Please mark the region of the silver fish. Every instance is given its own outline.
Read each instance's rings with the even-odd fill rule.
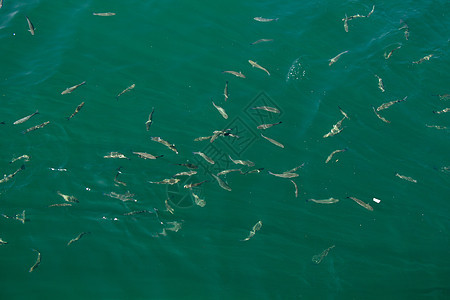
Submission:
[[[219,186],[228,191],[232,191],[232,190],[222,179],[217,176],[213,174],[211,174],[217,181],[219,185]]]
[[[298,195],[298,188],[296,183],[292,180],[289,180],[293,183],[295,190],[295,196],[297,199]]]
[[[347,16],[347,14],[345,14],[345,18],[341,20],[344,22],[344,28],[345,32],[348,32],[348,20],[349,20]]]
[[[342,125],[343,120],[347,117],[343,116],[345,117],[339,121],[335,124],[333,125],[332,129],[328,133],[323,136],[323,138],[327,138],[328,137],[333,136],[339,133],[343,130]]]
[[[258,231],[262,228],[262,224],[263,225],[261,220],[257,222],[252,228],[252,229],[249,234],[245,239],[241,240],[242,241],[247,241],[255,235],[257,231]]]
[[[396,175],[396,176],[404,180],[411,181],[409,182],[417,183],[417,180],[414,179],[410,177],[398,174],[397,172]]]
[[[240,169],[227,169],[229,170],[224,170],[218,173],[217,172],[217,176],[220,176],[225,175],[232,172],[241,172],[242,174],[242,170]]]
[[[273,139],[267,137],[262,134],[261,135],[262,137],[270,142],[275,145],[279,147],[284,148],[284,145]]]
[[[256,21],[261,22],[270,22],[279,20],[279,18],[269,18],[257,17],[252,18]]]
[[[156,159],[164,156],[165,155],[161,155],[155,156],[154,155],[143,152],[132,152],[132,153],[137,155],[141,158],[146,159]]]
[[[443,130],[448,128],[444,126],[434,125],[429,125],[425,124],[426,127],[430,128],[434,128],[439,130]]]
[[[188,189],[192,189],[191,188],[199,186],[204,183],[208,181],[209,180],[205,180],[200,182],[188,184],[184,185],[184,188]]]
[[[243,72],[229,71],[224,71],[221,73],[228,73],[241,78],[246,78],[244,74],[241,73]]]
[[[66,118],[69,120],[72,118],[80,111],[83,106],[84,106],[85,102],[83,102],[79,105],[78,105],[76,109],[72,115]]]
[[[330,66],[336,62],[337,62],[337,61],[341,56],[342,55],[349,52],[348,50],[343,52],[342,52],[337,55],[329,60],[330,62],[329,61],[329,66]]]
[[[279,122],[271,124],[262,124],[258,126],[257,125],[257,129],[266,129],[282,123],[282,121],[279,121]]]
[[[336,153],[343,152],[347,151],[347,148],[343,148],[345,149],[339,149],[332,152],[327,158],[325,162],[326,163],[328,163]]]
[[[37,252],[38,255],[35,263],[29,270],[30,273],[34,271],[39,265],[41,262],[41,254],[38,250],[34,249],[31,249],[36,252]]]
[[[213,100],[212,102],[213,106],[216,108],[224,119],[228,119],[228,115],[227,114],[223,108],[215,104]]]
[[[202,157],[204,159],[209,163],[211,164],[215,164],[214,160],[209,157],[203,153],[201,152],[193,152],[194,155],[198,155]]]
[[[250,45],[254,45],[262,42],[270,42],[274,40],[272,39],[260,39],[256,41],[251,43]]]
[[[10,164],[15,162],[15,161],[23,159],[26,163],[27,162],[31,159],[30,158],[28,155],[23,155],[16,158],[13,158],[10,162]]]
[[[13,173],[8,175],[4,174],[4,176],[1,180],[0,178],[0,183],[3,183],[8,181],[14,177],[17,173],[25,169],[25,165],[23,165]]]
[[[428,61],[428,59],[429,61],[432,56],[433,58],[433,54],[429,54],[431,55],[428,55],[422,58],[417,61],[414,61],[413,64],[420,64],[426,60]]]
[[[197,174],[197,171],[187,171],[185,172],[181,172],[174,175],[173,176],[173,177],[184,176],[191,176]]]
[[[128,190],[125,194],[119,194],[114,192],[110,192],[109,194],[104,193],[103,195],[120,200],[124,202],[130,201],[137,202],[137,200],[132,198],[134,195],[135,194],[131,194]]]
[[[388,53],[385,52],[384,54],[384,58],[387,60],[388,59],[392,56],[393,52],[401,48],[401,46],[400,46],[396,47],[396,48],[392,50]]]
[[[232,159],[230,155],[228,155],[230,159],[234,164],[238,164],[250,167],[253,167],[255,164],[254,163],[250,161],[236,160]]]
[[[29,30],[28,30],[31,34],[32,35],[36,34],[35,33],[35,28],[29,18],[26,15],[26,19],[29,27]]]
[[[27,129],[28,130],[26,130],[21,133],[25,134],[29,132],[33,131],[37,129],[43,128],[44,127],[50,123],[50,121],[47,121],[43,123]]]
[[[213,135],[210,136],[202,137],[195,138],[194,141],[201,141],[211,139],[215,136]]]
[[[56,203],[58,204],[54,204],[47,206],[50,207],[61,207],[68,206],[72,206],[72,204],[70,203]]]
[[[386,119],[379,114],[378,113],[374,106],[372,106],[373,110],[377,117],[383,121],[383,122],[390,123],[390,121]]]
[[[392,101],[385,103],[384,103],[377,108],[376,110],[379,111],[389,108],[391,106],[396,103],[405,101],[407,98],[407,96],[402,99]]]
[[[105,13],[93,13],[93,15],[98,16],[113,16],[117,14],[113,12],[107,12]]]
[[[5,241],[0,238],[0,245],[4,245],[9,243]],[[0,8],[1,8],[1,7],[0,6]]]
[[[291,172],[286,172],[278,174],[277,173],[273,173],[270,171],[268,171],[268,173],[274,176],[282,178],[294,178],[299,176],[299,174]]]
[[[253,107],[252,109],[264,110],[269,112],[276,113],[280,113],[280,112],[277,108],[273,107],[265,106],[261,106],[259,107]]]
[[[384,86],[383,83],[382,78],[381,78],[377,75],[376,74],[374,75],[378,80],[378,88],[382,91],[380,92],[385,92]]]
[[[343,118],[349,119],[348,115],[346,114],[348,113],[346,113],[342,110],[340,106],[338,106],[338,108],[343,116],[345,117]]]
[[[369,205],[371,204],[366,203],[361,200],[354,197],[346,197],[354,201],[363,207],[370,211],[373,211],[373,208]]]
[[[199,198],[199,196],[195,194],[192,190],[191,188],[192,197],[193,195],[195,204],[201,207],[204,207],[206,204],[205,200]]]
[[[228,90],[228,82],[227,80],[225,85],[224,92],[224,100],[227,101],[229,97]]]
[[[319,200],[313,199],[308,199],[305,201],[310,202],[308,201],[314,202],[320,204],[331,204],[339,202],[339,199],[336,199],[331,197],[331,198]]]
[[[248,61],[252,66],[253,67],[259,68],[260,69],[264,71],[270,76],[270,74],[268,70],[261,66],[257,63],[251,60],[248,60]]]
[[[138,214],[149,213],[149,214],[153,213],[153,212],[146,210],[142,210],[138,211],[133,211],[126,213],[122,214],[125,216],[137,215]]]
[[[104,156],[104,158],[113,158],[128,159],[130,159],[125,156],[125,155],[118,152],[110,152],[109,154]]]
[[[57,191],[57,194],[62,197],[63,197],[63,198],[66,202],[75,203],[79,203],[78,199],[75,197],[71,195],[67,195],[63,194],[59,191]]]
[[[446,113],[450,111],[450,108],[446,108],[444,109],[443,109],[439,111],[433,111],[433,113],[439,114]]]
[[[152,121],[154,110],[155,110],[153,106],[152,111],[149,115],[148,119],[145,124],[146,126],[146,130],[149,131],[151,125],[153,121]]]
[[[324,251],[317,255],[314,255],[312,258],[312,262],[316,264],[319,264],[323,259],[325,257],[328,255],[329,251],[335,247],[335,245],[332,245],[332,246],[324,250]]]
[[[37,109],[35,112],[18,120],[13,123],[15,125],[23,123],[30,119],[32,117],[40,113],[38,111]]]
[[[404,24],[403,26],[398,29],[400,30],[405,29],[404,34],[406,40],[410,39],[409,38],[409,27],[403,20],[399,20],[401,21],[399,22]]]
[[[132,85],[128,87],[117,95],[116,97],[117,101],[119,97],[125,93],[135,88],[135,84],[132,84]]]
[[[72,239],[68,242],[67,246],[69,246],[73,243],[79,240],[85,235],[91,233],[89,232],[81,232],[78,236]]]
[[[171,178],[169,179],[165,179],[161,181],[157,182],[148,181],[151,183],[158,184],[166,184],[173,185],[179,182],[181,180],[179,179]]]
[[[81,82],[81,83],[74,86],[70,87],[66,89],[62,92],[61,91],[61,95],[68,94],[72,92],[77,88],[87,83],[85,82],[87,81],[85,81]]]
[[[169,148],[169,149],[173,151],[177,154],[178,154],[178,152],[174,144],[172,144],[164,140],[159,137],[151,137],[151,140],[162,144]]]
[[[0,8],[2,8],[3,4],[3,0],[0,0]]]

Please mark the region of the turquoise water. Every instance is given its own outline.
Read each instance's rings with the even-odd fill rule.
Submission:
[[[449,94],[449,1],[227,1],[212,4],[206,1],[5,1],[0,11],[0,120],[1,174],[9,175],[25,165],[14,177],[0,184],[0,213],[12,217],[26,211],[25,223],[13,218],[0,217],[0,238],[9,244],[0,245],[0,294],[1,298],[72,299],[96,298],[119,299],[444,299],[450,296],[449,220],[450,178],[450,113],[433,114],[450,106],[449,98],[435,96]],[[198,173],[173,185],[152,184],[189,169],[175,164],[190,162],[198,166]],[[265,168],[259,173],[230,173],[222,177],[233,191],[223,190],[210,174],[239,167],[244,171]],[[297,172],[298,198],[290,179],[271,176],[267,171],[281,173],[305,163]],[[193,139],[227,128],[240,137],[221,136],[213,143]],[[207,204],[203,207],[195,205],[193,195],[182,185],[209,180],[193,190]],[[379,112],[390,124],[378,119],[372,108],[408,96],[406,100]],[[48,207],[65,201],[57,192],[76,197],[79,202],[66,207]],[[343,116],[338,107],[348,114],[338,134],[323,138]],[[345,32],[342,17],[369,14],[373,4],[376,8],[370,17],[348,20],[349,32]],[[176,145],[179,154],[149,139],[156,136]],[[135,155],[135,151],[165,156],[147,161]],[[234,165],[229,158],[254,161],[255,167]],[[279,114],[251,109],[260,105],[279,108]],[[320,204],[305,200],[339,198],[335,204]],[[128,193],[134,201],[122,201],[107,195]],[[213,166],[192,152],[202,151],[216,162]],[[311,259],[335,244],[318,265]],[[259,220],[263,225],[249,240],[243,241]],[[86,84],[66,95],[60,92],[85,80]],[[120,152],[130,159],[103,158],[111,152]],[[372,212],[348,198],[349,195],[371,205]],[[270,72],[271,76],[247,63],[253,59]],[[224,108],[230,118],[224,119],[210,101]],[[20,124],[13,122],[38,110],[39,114]],[[50,120],[45,127],[23,134],[24,130]],[[38,255],[32,248],[41,252],[41,264],[29,273]],[[256,126],[282,121],[279,125],[261,131]],[[285,145],[282,149],[261,137],[260,133]],[[149,132],[145,124],[153,107],[155,111]],[[25,16],[35,25],[35,36],[30,34]],[[244,73],[245,79],[221,72],[228,70]],[[256,22],[253,17],[279,18],[271,22]],[[67,120],[81,102],[86,102],[77,115]],[[67,247],[67,243],[83,232],[89,233]],[[329,60],[344,51],[348,50],[330,67]],[[339,148],[347,151],[336,153],[327,164],[326,157]],[[380,91],[376,75],[383,79],[385,92]],[[224,101],[224,86],[228,80],[229,99]],[[135,87],[116,99],[117,94],[135,83]],[[127,212],[143,210],[151,212],[126,216]],[[404,34],[402,19],[408,25],[409,39]],[[419,64],[411,63],[431,54],[431,58]],[[9,162],[24,154],[31,159]],[[400,46],[388,60],[383,55]],[[107,17],[92,15],[105,12],[117,13]],[[249,45],[259,39],[274,40]],[[120,166],[119,182],[113,181]],[[174,212],[166,210],[165,200]]]

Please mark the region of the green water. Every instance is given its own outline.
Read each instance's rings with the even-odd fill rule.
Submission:
[[[26,222],[0,216],[0,238],[9,244],[0,245],[0,295],[1,299],[325,299],[447,299],[450,295],[449,221],[450,177],[450,113],[432,113],[450,106],[450,102],[435,95],[449,94],[449,1],[223,1],[216,3],[205,1],[5,1],[0,11],[0,123],[1,174],[11,175],[24,164],[25,168],[0,186],[0,213],[12,217],[26,210]],[[176,165],[188,162],[198,166],[198,173],[172,186],[152,184],[189,169]],[[244,171],[263,168],[262,172],[243,175],[236,172],[222,177],[233,191],[224,191],[210,174],[238,166]],[[281,173],[305,163],[293,180],[298,185],[298,198],[289,179],[272,176],[267,171]],[[220,137],[213,143],[193,140],[227,128],[240,138]],[[205,207],[196,206],[190,192],[182,185],[209,180],[193,190],[207,203]],[[385,123],[374,114],[372,107],[407,96],[406,100],[378,112],[391,123]],[[323,138],[342,117],[338,106],[350,116],[342,122],[342,133]],[[342,17],[368,14],[374,4],[376,9],[370,17],[349,20],[349,32],[344,32]],[[65,201],[57,192],[77,197],[78,201],[69,207],[48,207]],[[150,139],[153,135],[176,145],[179,154]],[[123,194],[129,192],[136,201],[124,201],[106,196],[111,193]],[[165,156],[154,160],[140,159],[133,151]],[[229,158],[254,161],[255,167],[234,165]],[[251,109],[259,105],[279,108],[279,114]],[[335,204],[316,204],[306,199],[340,199]],[[263,225],[249,241],[243,241],[259,220]],[[47,126],[22,135],[23,130],[50,120]],[[355,197],[374,207],[371,212],[347,197]],[[211,100],[225,109],[229,117],[225,120],[213,106]],[[195,153],[202,151],[217,162],[212,166]],[[13,122],[38,110],[39,114],[19,125]],[[130,159],[103,158],[111,152],[120,152]],[[253,59],[270,72],[271,76],[247,63]],[[318,265],[312,259],[335,244]],[[85,81],[84,85],[63,96],[62,90]],[[258,124],[283,122],[266,130],[257,130]],[[144,125],[153,107],[155,111],[149,132]],[[29,272],[37,257],[36,248],[42,255],[40,266]],[[260,133],[285,145],[279,148],[261,137]],[[326,163],[327,156],[337,149],[347,149]],[[253,17],[280,18],[271,22],[256,22]],[[68,247],[67,243],[82,232],[90,232]],[[30,34],[25,16],[35,25],[35,36]],[[246,79],[221,72],[226,70],[242,72]],[[329,59],[346,50],[337,62],[329,67]],[[382,78],[386,92],[380,91],[375,74]],[[24,154],[30,156],[30,161],[9,161]],[[116,99],[116,95],[134,83],[136,87]],[[67,120],[81,102],[86,102],[78,114]],[[223,90],[228,80],[229,99],[224,101]],[[430,60],[417,64],[411,63],[433,53]],[[146,210],[152,212],[128,216],[123,213]],[[103,12],[116,12],[112,17],[93,16]],[[409,27],[409,39],[404,34],[402,19]],[[165,229],[179,223],[182,227],[177,232]],[[382,55],[400,46],[388,60]],[[397,177],[395,173],[412,178],[416,183]],[[174,209],[173,214],[166,210],[165,200]],[[262,38],[274,41],[250,44]],[[113,181],[121,166],[117,179],[127,186]]]

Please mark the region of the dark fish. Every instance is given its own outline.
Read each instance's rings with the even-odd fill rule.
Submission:
[[[47,121],[43,123],[27,129],[28,130],[23,131],[22,133],[24,134],[34,130],[42,128],[50,123],[50,121]]]

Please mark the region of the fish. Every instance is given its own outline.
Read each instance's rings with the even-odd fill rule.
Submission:
[[[255,67],[264,71],[270,76],[270,74],[268,70],[261,66],[257,63],[251,60],[248,60],[248,62],[253,66],[251,67]]]
[[[191,169],[198,169],[198,166],[195,165],[190,163],[183,163],[181,164],[175,164],[177,165],[185,167]]]
[[[113,16],[117,14],[113,12],[107,12],[105,13],[93,13],[93,15],[98,16]]]
[[[354,201],[363,207],[370,211],[373,211],[373,208],[369,205],[371,204],[366,203],[361,200],[354,197],[346,197]]]
[[[37,252],[38,255],[35,263],[29,270],[30,274],[32,272],[40,265],[41,261],[41,253],[37,250],[35,249],[31,249],[36,252]]]
[[[297,166],[290,170],[283,172],[286,173],[291,173],[295,172],[299,169],[303,167],[305,164],[305,163],[300,164],[302,165]]]
[[[298,195],[298,188],[296,183],[292,180],[290,180],[294,186],[295,190],[295,196],[297,199]]]
[[[222,73],[228,73],[241,78],[245,78],[247,77],[243,74],[241,73],[243,72],[229,71],[222,71]]]
[[[217,172],[217,176],[220,176],[225,175],[232,172],[241,172],[242,174],[242,170],[240,169],[226,169],[228,170],[224,170],[218,173]]]
[[[450,111],[450,108],[445,108],[439,111],[433,111],[433,113],[438,114],[446,113]]]
[[[117,101],[119,97],[125,93],[135,88],[135,84],[132,84],[132,85],[128,87],[117,95],[116,97]]]
[[[91,233],[89,232],[81,232],[78,236],[72,239],[68,242],[67,246],[69,246],[73,243],[81,239],[81,237],[83,237],[85,235]]]
[[[410,39],[409,38],[409,27],[403,20],[399,20],[401,21],[399,22],[404,24],[403,26],[398,29],[400,30],[405,29],[404,34],[406,40]]]
[[[24,209],[22,212],[23,213],[17,214],[13,217],[9,216],[5,214],[2,214],[2,216],[8,219],[13,219],[19,221],[23,224],[25,223],[26,219],[26,213]]]
[[[407,176],[401,175],[398,173],[395,174],[395,175],[400,178],[404,180],[405,180],[409,181],[413,183],[417,183],[417,180],[416,180],[412,178]]]
[[[191,188],[192,197],[193,195],[194,199],[194,203],[199,206],[202,207],[204,207],[206,204],[205,200],[199,198],[199,196],[195,194],[192,190]]]
[[[118,177],[121,173],[122,175],[121,168],[123,167],[119,167],[117,170],[117,172],[114,178],[114,182],[121,185],[126,186],[128,185],[124,182],[118,180]]]
[[[279,121],[279,122],[271,124],[262,124],[258,126],[257,125],[257,129],[264,129],[264,130],[274,126],[282,123],[282,121]]]
[[[173,176],[173,177],[184,176],[191,176],[197,174],[197,171],[188,171],[186,172],[181,172],[174,175]]]
[[[154,110],[155,110],[153,106],[152,111],[149,115],[148,119],[145,123],[146,126],[146,130],[149,131],[151,125],[153,121],[152,121]]]
[[[391,122],[383,117],[379,114],[378,113],[374,106],[372,106],[374,112],[378,118],[382,120],[382,121],[387,123],[391,123]]]
[[[344,152],[348,150],[349,149],[345,148],[343,149],[339,149],[332,152],[327,158],[325,162],[326,163],[327,163],[331,160],[334,155],[335,154],[340,152]]]
[[[206,182],[208,182],[208,180],[205,180],[200,182],[188,184],[184,185],[184,188],[189,189],[193,188],[194,187],[200,186],[202,184]]]
[[[15,176],[16,174],[25,169],[25,165],[23,164],[22,166],[13,173],[8,175],[4,174],[4,176],[1,180],[0,178],[0,184],[3,183],[7,182]]]
[[[151,137],[151,140],[162,144],[169,148],[169,149],[173,151],[177,154],[178,154],[178,152],[174,144],[172,144],[164,140],[159,137]]]
[[[348,32],[348,20],[349,20],[347,16],[347,14],[345,14],[345,18],[341,20],[344,22],[344,28],[345,32]]]
[[[263,225],[261,220],[257,222],[252,228],[252,229],[249,234],[245,239],[241,240],[242,241],[247,241],[253,237],[256,233],[258,231],[262,228],[262,224]]]
[[[71,116],[67,117],[67,120],[69,120],[75,116],[81,109],[84,105],[85,103],[86,102],[82,102],[81,104],[77,106],[76,110],[74,112]]]
[[[29,30],[28,30],[31,34],[32,35],[34,36],[35,34],[35,28],[29,18],[26,15],[26,19],[29,27]]]
[[[374,75],[378,80],[378,88],[382,91],[380,92],[385,92],[384,86],[383,83],[382,78],[381,78],[377,75],[376,74]]]
[[[224,100],[227,101],[229,97],[228,90],[228,82],[227,80],[225,85],[224,92]]]
[[[420,64],[426,60],[428,61],[428,59],[429,61],[432,56],[433,58],[433,54],[429,54],[431,55],[428,55],[422,58],[417,61],[414,61],[413,64]]]
[[[143,152],[132,152],[132,153],[137,155],[141,158],[146,159],[155,159],[165,156],[163,155],[159,155],[155,156],[151,154]]]
[[[263,168],[256,168],[258,169],[249,170],[245,172],[242,172],[241,170],[241,174],[244,175],[255,173],[259,173],[263,170],[265,169]]]
[[[72,206],[72,204],[70,203],[56,203],[58,204],[54,204],[47,206],[50,207],[61,207],[68,206]]]
[[[274,40],[272,39],[260,39],[256,41],[251,43],[250,45],[254,45],[262,42],[270,42]]]
[[[118,152],[110,152],[110,153],[104,156],[104,158],[113,158],[126,159],[130,159],[125,156],[125,155]]]
[[[193,152],[194,155],[198,155],[202,157],[204,159],[209,163],[211,164],[215,164],[214,160],[209,157],[203,153],[201,152]]]
[[[62,92],[61,91],[61,95],[63,95],[71,93],[76,89],[81,86],[87,83],[85,82],[87,81],[85,81],[81,82],[81,83],[71,87],[67,88]]]
[[[75,203],[79,203],[78,199],[75,197],[71,195],[67,195],[63,194],[59,191],[57,191],[57,194],[62,197],[63,197],[63,198],[66,202]]]
[[[217,176],[213,174],[211,174],[217,181],[219,185],[219,186],[225,190],[230,191],[232,191],[231,187],[228,186],[222,179]]]
[[[331,198],[319,200],[313,199],[308,199],[305,201],[310,202],[314,202],[320,204],[331,204],[339,202],[339,199],[336,199],[331,197]]]
[[[107,193],[109,194],[104,193],[103,195],[120,200],[124,202],[129,201],[137,202],[137,200],[132,198],[135,195],[127,191],[127,192],[123,194],[119,194],[114,192]]]
[[[280,112],[277,108],[273,107],[265,106],[262,106],[258,107],[253,107],[252,109],[264,110],[272,113],[280,113]]]
[[[29,156],[25,154],[25,155],[20,156],[16,158],[14,158],[9,162],[10,164],[15,162],[15,161],[23,159],[26,163],[27,162],[30,160],[30,156]]]
[[[371,14],[373,14],[375,7],[375,5],[373,5],[372,9],[368,14],[366,17],[368,17],[366,18],[370,17]]]
[[[270,142],[275,145],[279,147],[284,148],[284,145],[273,139],[267,137],[262,134],[261,135],[262,137]]]
[[[171,227],[167,227],[162,229],[164,230],[160,233],[159,234],[163,236],[167,236],[167,230],[175,232],[178,232],[182,227],[182,223],[176,221],[172,221],[170,222],[166,222],[166,224],[169,224],[173,226]]]
[[[401,46],[400,46],[396,47],[396,48],[392,50],[388,53],[385,52],[384,54],[384,58],[387,60],[388,59],[392,56],[393,52],[401,48]]]
[[[0,245],[4,245],[9,243],[3,240],[2,239],[1,237],[0,240]],[[0,8],[1,8],[1,7],[0,6]]]
[[[333,136],[339,133],[344,129],[342,128],[341,128],[343,120],[347,117],[343,116],[345,117],[339,121],[335,124],[333,125],[332,129],[328,133],[323,136],[323,138],[327,138],[328,137]]]
[[[230,159],[234,164],[238,164],[250,167],[253,167],[255,164],[254,163],[250,161],[236,160],[232,159],[230,155],[228,155]]]
[[[400,99],[392,101],[385,103],[384,103],[377,108],[376,110],[379,111],[389,108],[391,106],[396,103],[406,101],[407,97],[407,96],[402,99]]]
[[[214,140],[218,138],[220,136],[225,136],[225,134],[226,134],[232,129],[227,129],[223,130],[214,131],[212,136],[210,136],[210,143],[214,142]]]
[[[337,61],[341,56],[342,55],[349,52],[348,50],[345,51],[340,53],[334,57],[329,60],[330,62],[329,61],[329,66],[330,66],[336,62],[337,62]]]
[[[286,172],[279,174],[273,173],[270,171],[268,171],[268,173],[274,176],[282,178],[294,178],[299,176],[299,174],[291,172]]]
[[[426,127],[431,128],[435,128],[439,130],[443,130],[448,128],[444,126],[434,125],[429,125],[425,124]]]
[[[335,247],[335,245],[332,245],[332,246],[324,250],[324,251],[317,255],[314,255],[312,258],[312,262],[316,264],[319,264],[323,259],[325,257],[328,255],[329,251]]]
[[[21,133],[25,134],[29,132],[33,131],[37,129],[43,128],[44,127],[50,123],[50,121],[47,121],[43,123],[32,127],[27,129],[28,130],[26,130]]]
[[[40,113],[38,111],[37,109],[35,112],[18,120],[13,123],[13,125],[15,125],[23,123],[30,119],[32,117]]]
[[[3,4],[3,0],[0,0],[0,8],[2,8]]]
[[[194,139],[194,141],[200,141],[207,140],[213,138],[213,135],[210,136],[200,137]]]
[[[173,185],[179,182],[181,180],[179,179],[171,178],[169,179],[165,179],[161,181],[157,182],[148,181],[151,183],[158,184],[166,184]]]
[[[256,21],[261,22],[270,22],[279,20],[279,18],[269,18],[257,17],[252,18]]]
[[[343,116],[345,117],[343,118],[349,119],[348,115],[346,114],[348,113],[346,113],[342,110],[340,106],[338,106],[338,108]]]
[[[126,213],[123,214],[124,216],[137,215],[137,214],[150,213],[150,214],[154,212],[152,212],[147,210],[142,210],[138,211],[133,211]]]
[[[223,108],[215,104],[213,100],[212,102],[213,106],[216,108],[224,119],[228,119],[228,115],[227,114]]]
[[[439,97],[440,100],[445,100],[443,101],[448,100],[450,99],[450,94],[441,94],[437,95],[432,95],[435,96]]]

